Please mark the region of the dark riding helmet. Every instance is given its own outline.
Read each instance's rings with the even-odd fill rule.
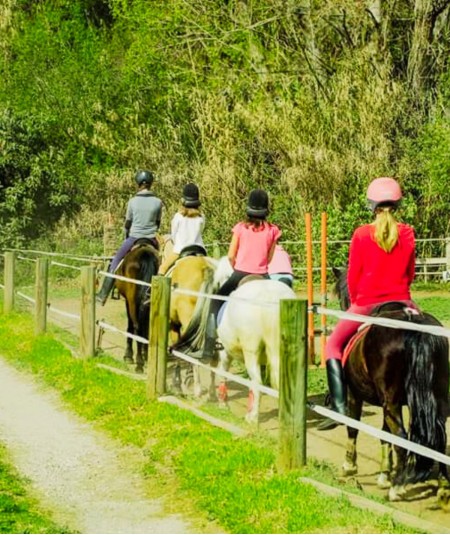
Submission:
[[[268,194],[263,190],[259,189],[251,190],[248,200],[246,212],[247,216],[259,219],[265,219],[269,212],[269,201]]]
[[[135,174],[135,179],[136,183],[140,186],[145,183],[149,186],[151,186],[153,182],[154,178],[154,176],[152,172],[147,170],[140,170]]]
[[[367,192],[367,197],[370,209],[374,211],[381,206],[397,206],[402,198],[402,192],[400,186],[396,180],[390,177],[381,177],[373,180],[368,187]]]
[[[189,183],[184,186],[183,190],[182,203],[184,207],[189,208],[198,208],[201,203],[199,199],[199,190],[196,184],[192,183]]]

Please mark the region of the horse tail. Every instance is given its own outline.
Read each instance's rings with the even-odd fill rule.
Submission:
[[[182,352],[194,352],[202,350],[204,346],[208,321],[210,313],[210,307],[209,298],[204,295],[199,295],[191,318],[186,328],[178,340],[172,348]],[[210,266],[204,267],[204,280],[199,290],[199,294],[212,294],[215,288],[214,269]]]
[[[410,415],[409,440],[437,451],[445,453],[446,443],[445,417],[440,409],[439,389],[437,387],[442,370],[442,363],[448,359],[448,343],[445,338],[421,332],[407,330],[405,334],[405,346],[406,354],[409,355],[405,384],[407,403]],[[415,482],[424,481],[430,475],[434,462],[433,460],[408,451],[406,482]],[[413,320],[418,323],[431,323],[418,317]]]

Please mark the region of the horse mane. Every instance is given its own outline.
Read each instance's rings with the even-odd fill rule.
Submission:
[[[229,260],[227,256],[222,256],[218,261],[216,269],[214,275],[214,287],[216,291],[233,273],[233,269]]]
[[[338,298],[340,302],[340,306],[342,310],[347,310],[350,306],[350,301],[348,289],[347,278],[347,268],[332,267],[332,270],[335,277],[335,281],[334,292]]]

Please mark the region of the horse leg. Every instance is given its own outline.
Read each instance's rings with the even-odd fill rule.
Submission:
[[[262,384],[261,371],[257,351],[246,351],[244,356],[245,360],[245,363],[250,379],[257,384]],[[260,401],[260,389],[250,389],[249,392],[246,420],[249,424],[258,425]]]
[[[348,438],[347,442],[345,460],[342,467],[342,472],[344,476],[351,476],[357,474],[358,470],[357,465],[357,453],[356,446],[358,434],[358,430],[348,426],[347,429],[347,434]],[[353,395],[350,389],[348,389],[348,416],[359,421],[362,413],[362,400],[356,399]]]
[[[144,370],[144,365],[146,358],[146,344],[140,343],[142,342],[137,342],[136,364],[135,371],[137,373],[143,374]]]
[[[448,474],[446,465],[440,462],[439,467],[439,473],[438,484],[437,501],[439,506],[447,512],[450,512],[450,482]]]
[[[133,363],[133,341],[131,337],[127,337],[126,344],[126,348],[125,353],[123,358],[125,362]],[[126,306],[128,322],[127,330],[128,334],[134,334],[134,325],[131,317],[129,308],[128,301],[126,301]]]
[[[219,408],[224,409],[228,409],[228,397],[227,380],[225,377],[221,377],[218,388],[218,398]],[[228,371],[230,366],[231,360],[224,349],[219,350],[219,361],[218,368],[219,370]]]
[[[381,454],[380,471],[379,475],[377,479],[377,486],[382,489],[388,489],[391,485],[391,475],[393,467],[393,453],[392,446],[389,442],[381,441]],[[382,430],[388,432],[389,432],[389,428],[384,420]]]
[[[178,359],[174,366],[173,370],[172,383],[172,388],[174,392],[175,393],[180,395],[182,394],[182,390],[181,383],[182,385],[181,376],[181,367],[179,362]]]
[[[393,482],[388,495],[390,501],[397,501],[402,500],[406,492],[404,484],[405,478],[407,453],[405,449],[394,445],[394,449],[396,456],[395,470],[393,478]],[[407,438],[407,434],[403,423],[402,408],[400,404],[395,404],[391,402],[385,402],[383,409],[384,413],[384,420],[391,433],[402,438]]]
[[[208,401],[213,402],[217,402],[218,398],[216,390],[215,379],[216,375],[214,371],[210,371],[210,384],[208,392]]]
[[[196,365],[193,368],[194,389],[194,397],[199,398],[201,397],[202,393],[202,388],[200,376],[200,367]]]

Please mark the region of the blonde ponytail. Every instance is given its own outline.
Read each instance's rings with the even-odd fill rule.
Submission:
[[[376,243],[386,252],[390,253],[397,243],[399,235],[398,226],[397,222],[392,213],[392,207],[384,207],[376,209],[375,231],[374,235]]]

